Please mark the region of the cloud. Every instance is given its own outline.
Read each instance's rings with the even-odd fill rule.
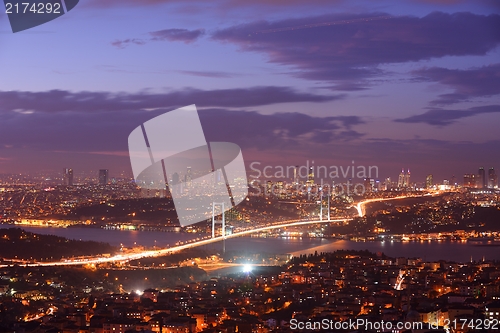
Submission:
[[[439,95],[439,98],[430,103],[434,105],[440,105],[453,104],[459,102],[468,100],[472,98],[493,96],[500,94],[500,63],[466,70],[456,69],[450,69],[435,67],[422,69],[412,72],[424,80],[441,83],[454,89],[453,93]]]
[[[165,29],[163,30],[156,31],[148,33],[153,37],[151,40],[158,41],[180,41],[186,43],[192,43],[200,37],[205,34],[205,30],[203,29],[190,30],[184,29]]]
[[[74,111],[78,112],[121,111],[154,110],[158,109],[165,110],[192,104],[196,104],[200,107],[249,107],[282,103],[305,102],[326,102],[341,99],[343,95],[320,95],[296,91],[287,87],[263,86],[255,87],[211,90],[187,89],[154,94],[142,93],[123,93],[95,92],[73,92],[61,90],[54,90],[42,92],[0,91],[0,112],[4,113],[12,111],[19,113],[27,113],[50,112],[48,113]]]
[[[134,128],[165,111],[117,110],[93,110],[93,112],[84,112],[79,110],[60,112],[36,112],[31,114],[3,111],[0,126],[0,141],[11,149],[26,149],[40,151],[86,153],[94,155],[104,155],[122,157],[127,156],[123,152],[127,152],[127,137]],[[354,131],[356,126],[365,122],[356,116],[315,117],[298,113],[278,113],[265,115],[254,111],[214,108],[198,108],[201,121],[208,141],[223,141],[234,142],[245,148],[251,148],[259,150],[286,149],[293,151],[299,148],[320,144],[327,144],[333,141],[345,142],[364,136]],[[87,101],[81,101],[84,105]]]
[[[452,124],[457,120],[464,118],[471,117],[476,115],[492,113],[500,113],[500,105],[489,105],[487,106],[481,106],[469,108],[468,110],[456,110],[436,109],[432,109],[422,114],[418,115],[411,116],[407,118],[400,119],[396,119],[395,122],[412,123],[425,123],[430,125],[439,126],[446,126]]]
[[[137,39],[133,38],[135,39],[116,40],[110,44],[118,48],[124,48],[129,45],[132,44],[138,45],[142,45],[146,44],[146,41],[141,39]]]
[[[180,73],[188,75],[200,77],[219,78],[232,78],[234,77],[239,75],[237,74],[228,72],[214,71],[203,71],[183,70],[177,70],[178,73]]]
[[[244,0],[214,0],[218,8],[231,8],[265,6],[266,7],[287,7],[296,6],[301,7],[305,6],[309,7],[312,5],[341,5],[350,2],[345,0],[290,0],[286,1],[280,0],[256,0],[252,1]],[[120,6],[152,6],[166,4],[180,4],[205,8],[199,5],[205,5],[207,1],[199,0],[144,0],[140,1],[134,0],[89,0],[88,7],[98,7],[100,8]],[[449,6],[454,6],[466,3],[488,8],[499,8],[500,6],[497,0],[411,0],[406,2],[419,4],[418,3]],[[381,0],[376,3],[376,6],[401,5],[402,0]]]
[[[267,55],[270,62],[292,67],[293,74],[306,79],[328,81],[338,84],[337,89],[356,90],[369,87],[369,78],[379,77],[384,74],[379,65],[410,62],[447,56],[484,55],[500,44],[500,15],[485,16],[468,13],[450,14],[435,12],[423,17],[395,16],[380,13],[361,15],[328,15],[284,20],[271,22],[261,21],[229,27],[215,32],[211,37],[217,41],[236,44],[244,51],[263,53]]]
[[[122,40],[116,40],[110,43],[113,46],[122,49],[132,44],[137,45],[144,45],[151,41],[170,41],[175,42],[179,41],[188,44],[193,42],[205,34],[205,29],[197,29],[193,30],[173,28],[171,29],[167,29],[156,31],[151,32],[147,33],[152,37],[148,39],[131,38]]]
[[[255,112],[236,112],[224,109],[205,109],[200,111],[200,116],[208,141],[228,141],[237,143],[244,148],[256,148],[260,150],[265,150],[273,148],[280,148],[294,150],[313,144],[325,144],[334,141],[348,141],[361,138],[364,134],[353,131],[353,126],[365,123],[362,119],[356,116],[313,117],[302,113],[278,113],[266,115]]]

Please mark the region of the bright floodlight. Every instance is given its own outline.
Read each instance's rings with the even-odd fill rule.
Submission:
[[[136,289],[136,293],[137,295],[141,295],[144,293],[142,291],[138,289],[137,291]]]
[[[248,273],[250,273],[252,270],[252,266],[248,264],[247,264],[243,266],[243,272]]]

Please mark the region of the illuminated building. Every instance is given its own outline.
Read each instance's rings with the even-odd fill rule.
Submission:
[[[368,178],[365,178],[364,181],[364,185],[363,183],[366,193],[368,193],[372,192],[372,179]]]
[[[398,182],[398,188],[406,188],[410,187],[410,172],[409,168],[406,174],[404,171],[404,169],[403,168],[400,174],[399,173]]]
[[[457,182],[455,175],[452,175],[450,183],[451,186],[456,187],[458,185]]]
[[[405,177],[404,169],[403,168],[400,174],[399,173],[398,182],[398,188],[402,188],[404,187]]]
[[[268,180],[266,186],[266,192],[267,194],[271,194],[271,193],[273,189],[273,185],[272,181]]]
[[[308,184],[313,185],[314,183],[314,172],[313,167],[311,167],[309,168],[308,179]]]
[[[192,168],[188,166],[186,172],[185,178],[185,182],[187,187],[191,187],[192,181]]]
[[[472,174],[465,174],[464,176],[463,183],[464,187],[476,187],[476,175]]]
[[[106,185],[108,182],[108,169],[100,169],[99,172],[99,185]]]
[[[498,177],[493,167],[491,167],[488,171],[488,188],[497,188],[498,186]]]
[[[63,171],[63,185],[70,186],[74,185],[73,184],[73,169],[71,168],[65,168]]]
[[[293,182],[296,186],[299,182],[298,177],[298,170],[299,166],[295,166],[293,172]]]
[[[390,190],[392,189],[392,185],[391,178],[389,177],[385,179],[385,190]]]
[[[480,167],[478,173],[478,178],[476,182],[476,187],[479,188],[485,188],[486,186],[486,177],[484,167]]]
[[[405,176],[404,187],[408,188],[409,186],[410,188],[410,171],[408,168],[407,174]]]
[[[433,176],[434,175],[431,174],[427,175],[426,180],[426,188],[428,189],[433,187]]]

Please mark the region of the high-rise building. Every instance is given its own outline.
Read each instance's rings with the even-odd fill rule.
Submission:
[[[450,184],[452,187],[456,187],[458,185],[457,182],[455,175],[452,175],[451,179]]]
[[[405,176],[404,187],[409,188],[411,183],[410,182],[410,171],[409,168]]]
[[[402,188],[405,187],[405,175],[404,170],[403,168],[400,174],[399,173],[398,182],[398,188]]]
[[[188,165],[186,172],[185,178],[185,182],[187,187],[191,187],[192,183],[192,168],[189,166]]]
[[[296,186],[299,182],[298,172],[299,166],[295,166],[293,170],[293,182]]]
[[[366,193],[371,193],[373,189],[372,183],[372,179],[370,178],[365,178],[363,183],[364,187]]]
[[[465,174],[464,177],[463,181],[463,185],[464,187],[468,187],[472,188],[476,187],[476,180],[477,176],[474,174]]]
[[[390,177],[389,177],[385,179],[385,190],[391,190],[392,188],[392,182]]]
[[[476,182],[476,187],[479,188],[485,188],[486,186],[486,176],[484,167],[480,167],[478,173],[478,178]]]
[[[69,186],[73,186],[73,169],[71,168],[66,168],[64,169],[63,170],[63,185]]]
[[[434,184],[433,183],[433,176],[434,175],[431,174],[427,175],[426,180],[426,188],[428,189],[432,188]]]
[[[487,186],[488,184],[488,188],[497,188],[498,186],[498,177],[493,167],[491,167],[488,171],[488,181]]]
[[[106,185],[108,182],[108,169],[100,169],[99,172],[99,185]]]
[[[311,185],[315,184],[314,183],[314,171],[313,167],[311,167],[309,168],[308,179],[308,183]]]

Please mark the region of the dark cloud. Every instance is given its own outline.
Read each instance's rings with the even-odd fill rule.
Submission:
[[[356,116],[313,117],[302,113],[278,113],[266,115],[255,112],[236,112],[222,109],[205,109],[200,112],[200,117],[204,125],[206,137],[211,141],[226,141],[235,142],[246,148],[256,148],[262,150],[277,148],[299,149],[312,143],[328,143],[334,140],[345,141],[355,138],[360,138],[364,135],[354,131],[351,127],[365,123],[362,119]]]
[[[456,69],[449,69],[436,67],[423,69],[413,72],[421,78],[421,79],[440,83],[448,86],[454,89],[453,93],[444,94],[440,95],[438,99],[431,102],[431,104],[438,105],[451,104],[471,99],[477,97],[487,97],[500,94],[500,63],[466,70]]]
[[[187,44],[192,43],[205,34],[205,29],[197,29],[193,30],[173,28],[171,29],[167,29],[156,31],[150,32],[148,33],[151,37],[147,39],[132,38],[121,40],[116,40],[110,43],[113,46],[122,49],[132,44],[137,45],[143,45],[151,41],[164,41],[179,42],[183,42]]]
[[[288,19],[274,22],[262,21],[239,25],[216,31],[212,36],[213,40],[237,44],[243,50],[268,54],[269,62],[291,66],[297,76],[309,79],[330,81],[338,84],[339,89],[352,89],[357,90],[370,84],[365,80],[384,74],[379,66],[383,64],[401,63],[448,56],[483,55],[500,44],[500,15],[485,16],[468,13],[449,14],[436,12],[420,18],[407,16],[396,17],[384,14],[350,15],[328,15],[295,19]]]
[[[201,107],[247,107],[280,103],[301,102],[325,102],[343,98],[337,94],[328,96],[299,92],[286,87],[260,86],[258,87],[211,90],[187,89],[154,94],[142,93],[119,93],[115,94],[107,92],[72,92],[61,90],[55,90],[40,92],[5,91],[0,93],[0,112],[6,112],[15,111],[19,113],[58,112],[76,111],[83,112],[114,111],[168,109],[192,104],[196,104]]]
[[[3,111],[0,126],[0,140],[4,147],[48,151],[67,151],[120,156],[127,151],[127,138],[131,131],[141,124],[165,111],[116,110],[88,112],[76,111],[54,112],[34,112],[30,110],[17,109],[13,111]],[[363,135],[355,132],[353,127],[363,123],[361,118],[353,116],[315,117],[298,113],[280,113],[264,115],[254,111],[247,111],[209,108],[198,108],[201,121],[208,141],[225,141],[234,142],[245,148],[252,148],[260,150],[279,149],[295,149],[317,143],[326,144],[334,140],[339,142],[351,140],[355,134],[359,137]]]
[[[286,1],[280,0],[256,0],[252,1],[244,0],[214,0],[213,2],[217,3],[217,8],[248,7],[262,6],[271,7],[309,6],[314,5],[328,5],[348,3],[350,1],[344,0],[290,0]],[[149,6],[165,4],[175,4],[200,5],[206,4],[205,0],[143,0],[139,1],[135,0],[90,0],[87,5],[91,7],[102,7],[129,6]],[[398,0],[382,0],[377,2],[377,6],[388,5],[401,5],[407,3],[418,3],[454,6],[467,3],[482,7],[491,8],[500,8],[500,3],[496,0],[410,0],[406,1]]]
[[[217,78],[232,78],[236,76],[238,76],[238,74],[228,72],[212,71],[203,71],[183,70],[177,70],[177,72],[188,75],[200,77]]]
[[[159,41],[180,41],[186,43],[191,43],[193,42],[203,35],[204,35],[205,31],[204,29],[189,30],[185,29],[166,29],[148,33],[152,38],[152,40]]]
[[[430,125],[441,126],[446,126],[451,124],[460,119],[482,114],[495,113],[500,113],[500,105],[489,105],[487,106],[483,106],[473,107],[467,110],[456,110],[436,109],[432,109],[422,114],[408,117],[403,119],[396,119],[395,122],[412,123],[425,123]]]

